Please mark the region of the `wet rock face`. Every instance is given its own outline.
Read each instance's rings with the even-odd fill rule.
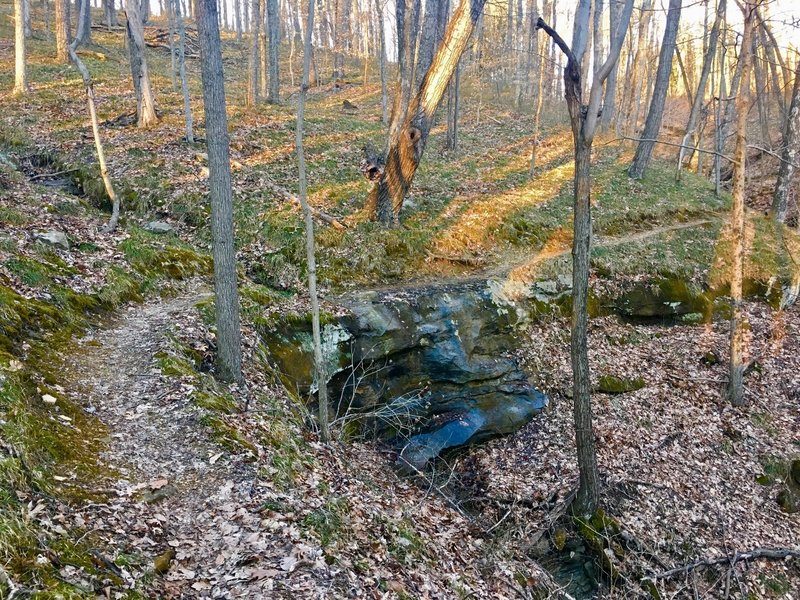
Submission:
[[[547,405],[547,398],[533,388],[510,354],[515,344],[513,332],[515,312],[495,303],[488,288],[482,282],[451,286],[439,286],[391,292],[368,292],[341,299],[348,315],[327,321],[323,329],[330,380],[329,385],[332,406],[338,414],[359,412],[365,415],[364,421],[378,436],[394,438],[402,448],[401,459],[407,467],[420,468],[442,451],[516,431]],[[260,329],[260,334],[287,387],[303,394],[313,392],[310,326],[307,319]]]

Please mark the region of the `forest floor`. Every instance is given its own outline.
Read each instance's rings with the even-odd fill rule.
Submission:
[[[95,30],[96,54],[84,56],[94,76],[111,174],[123,198],[122,227],[114,235],[101,232],[109,208],[99,183],[79,76],[73,68],[52,63],[52,40],[31,39],[30,76],[34,87],[24,104],[6,95],[0,99],[0,595],[40,590],[69,597],[488,598],[532,597],[543,583],[553,590],[594,560],[558,516],[577,481],[571,418],[568,322],[558,314],[545,315],[519,332],[519,359],[537,386],[550,395],[553,407],[518,433],[443,461],[421,481],[399,478],[384,447],[364,440],[319,444],[307,413],[274,379],[259,347],[254,325],[276,315],[294,315],[306,306],[303,232],[299,212],[266,184],[296,191],[293,94],[281,105],[244,108],[243,48],[229,36],[225,44],[248,389],[220,384],[209,374],[214,347],[204,146],[182,141],[181,97],[170,87],[167,52],[149,51],[162,122],[150,132],[118,124],[135,106],[121,33]],[[606,505],[621,530],[604,529],[608,548],[623,542],[628,551],[615,559],[621,578],[604,577],[599,593],[615,598],[642,595],[640,577],[697,560],[768,545],[798,547],[799,516],[782,513],[774,499],[785,486],[789,461],[800,456],[799,312],[750,301],[746,306],[751,332],[746,408],[732,409],[723,400],[727,323],[631,323],[607,316],[591,320],[591,357],[594,376],[642,377],[642,389],[619,395],[593,394]],[[435,128],[399,228],[387,231],[357,218],[369,186],[358,171],[364,143],[383,144],[378,84],[324,85],[310,92],[307,127],[311,202],[345,222],[346,230],[318,226],[321,289],[329,299],[353,289],[493,276],[515,289],[570,274],[572,150],[560,107],[547,113],[536,176],[528,175],[529,117],[506,108],[510,100],[464,71],[461,148],[445,151],[442,125]],[[671,162],[657,160],[640,183],[624,175],[631,148],[608,139],[598,143],[594,172],[592,287],[618,289],[667,275],[701,286],[725,284],[728,269],[727,194],[717,197],[706,179],[688,172],[677,184]],[[676,597],[792,598],[800,596],[798,562],[754,561],[737,569],[706,569],[660,587]],[[748,216],[748,279],[772,286],[796,279],[800,238],[762,215],[753,201]],[[0,44],[0,88],[10,89],[14,44]],[[201,114],[198,63],[188,63],[195,116]],[[69,248],[44,244],[36,235],[52,230],[67,233]],[[170,223],[173,231],[159,236],[143,227],[152,219]],[[10,40],[6,3],[0,9],[0,38]],[[355,115],[341,111],[344,99],[358,106]],[[321,72],[330,58],[320,52]]]

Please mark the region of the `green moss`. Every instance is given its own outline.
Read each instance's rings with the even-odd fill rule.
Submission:
[[[633,378],[622,378],[606,374],[599,378],[598,390],[603,393],[610,394],[620,394],[635,391],[641,389],[645,386],[645,382],[641,377]]]
[[[235,452],[248,451],[254,459],[258,457],[258,448],[249,440],[235,427],[226,422],[223,418],[207,414],[200,419],[201,424],[210,428],[213,438],[224,447]]]

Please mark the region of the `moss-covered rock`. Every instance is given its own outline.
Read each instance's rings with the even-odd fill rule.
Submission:
[[[618,394],[627,393],[641,389],[646,386],[642,377],[631,378],[623,378],[607,374],[600,376],[598,384],[598,391],[608,394]]]

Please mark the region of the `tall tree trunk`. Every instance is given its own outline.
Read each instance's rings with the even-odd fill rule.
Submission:
[[[322,349],[319,303],[317,289],[314,227],[311,209],[307,199],[307,181],[303,140],[305,103],[309,83],[314,13],[314,0],[308,0],[308,13],[303,56],[303,73],[297,111],[296,144],[299,176],[299,198],[304,216],[309,294],[312,308],[312,334],[316,383],[318,388],[318,416],[321,440],[327,443],[330,439],[328,409],[327,376]]]
[[[197,16],[200,51],[209,174],[211,214],[212,248],[214,268],[217,352],[216,369],[222,379],[243,382],[242,372],[240,319],[237,280],[229,141],[221,46],[218,24],[216,0],[197,0]]]
[[[261,26],[259,34],[259,59],[260,63],[259,72],[259,81],[260,91],[259,98],[266,98],[268,91],[268,73],[269,67],[268,63],[267,34],[268,23],[267,16],[267,0],[260,0],[260,7]]]
[[[543,91],[543,80],[544,71],[540,54],[540,47],[536,33],[536,25],[539,17],[537,4],[537,0],[531,0],[529,8],[531,23],[531,30],[533,34],[531,47],[532,59],[533,84],[532,89],[533,117],[533,124],[530,165],[528,174],[532,177],[536,174],[541,116],[544,96]]]
[[[141,0],[141,7],[140,16],[142,24],[147,24],[149,21],[151,15],[151,11],[150,0]]]
[[[236,38],[238,43],[242,43],[242,35],[243,31],[242,24],[242,0],[234,0],[234,10],[236,33]]]
[[[116,194],[107,168],[100,133],[94,98],[93,85],[89,71],[77,54],[77,49],[84,37],[81,33],[81,29],[86,26],[86,21],[78,14],[78,32],[68,48],[70,58],[82,76],[87,96],[87,104],[90,117],[95,145],[101,176],[107,194],[112,203],[112,216],[103,231],[109,233],[116,229],[120,214],[120,199]],[[81,11],[89,11],[88,1],[81,6]]]
[[[698,147],[698,137],[697,133],[698,121],[705,99],[705,91],[712,65],[717,52],[717,46],[721,25],[725,18],[726,8],[726,0],[719,0],[715,20],[710,31],[699,82],[691,109],[681,148],[679,150],[676,177],[679,181],[688,143],[694,137],[693,147]]]
[[[719,90],[715,108],[715,147],[716,153],[714,157],[714,171],[715,195],[720,196],[722,191],[721,186],[721,177],[722,155],[724,149],[723,124],[722,118],[723,112],[722,108],[723,100],[727,95],[726,68],[727,70],[726,59],[727,49],[724,43],[720,45],[718,61],[719,77]]]
[[[181,11],[180,0],[168,0],[168,2],[174,3],[175,9],[175,17],[178,29],[178,63],[184,104],[185,126],[185,131],[187,142],[194,143],[193,124],[187,74],[186,75],[185,54],[185,40],[186,38],[184,20]]]
[[[91,31],[91,8],[89,5],[86,11],[81,10],[84,2],[89,3],[90,0],[76,0],[76,5],[78,13],[76,16],[77,18],[77,27],[76,38],[79,39],[79,45],[92,44]],[[83,23],[83,27],[80,27],[81,23]]]
[[[69,55],[68,48],[70,41],[70,35],[69,0],[54,0],[55,4],[55,25],[57,61],[62,63],[69,61]]]
[[[449,23],[445,37],[419,90],[409,108],[408,113],[397,135],[391,142],[388,150],[385,170],[371,190],[367,205],[385,225],[390,225],[396,221],[424,151],[436,109],[465,49],[484,6],[485,0],[462,0]]]
[[[588,289],[592,230],[591,213],[591,157],[593,141],[599,122],[598,112],[604,93],[604,86],[619,57],[632,12],[633,0],[626,0],[620,14],[619,26],[612,37],[608,57],[595,72],[589,91],[588,104],[582,102],[582,58],[588,44],[590,11],[588,5],[592,0],[580,0],[575,14],[572,48],[568,46],[561,37],[540,18],[536,26],[551,36],[567,57],[567,66],[564,72],[564,82],[574,144],[573,229],[573,275],[571,341],[571,360],[573,376],[573,409],[580,483],[574,506],[574,512],[584,515],[593,513],[600,502],[600,484],[592,422],[591,391],[588,352]]]
[[[172,0],[167,0],[168,34],[170,54],[170,72],[173,91],[177,90],[177,51],[175,45],[175,32],[176,28],[175,17],[175,13]]]
[[[336,0],[335,48],[334,57],[334,80],[344,81],[345,73],[345,57],[349,48],[350,30],[350,10],[351,0]]]
[[[647,45],[654,0],[642,0],[637,35],[636,49],[632,66],[633,79],[631,83],[631,91],[628,105],[626,109],[627,121],[625,133],[628,137],[638,128],[639,114],[641,99],[645,89],[644,85],[646,77],[645,69],[647,61],[648,49]]]
[[[750,74],[753,64],[753,52],[752,43],[756,6],[760,0],[745,0],[744,11],[744,29],[742,45],[739,59],[742,63],[741,85],[738,90],[736,101],[736,138],[734,154],[734,168],[732,186],[732,207],[731,222],[733,249],[731,272],[731,295],[733,303],[733,311],[730,326],[730,357],[728,391],[728,396],[734,407],[744,404],[743,385],[744,366],[743,361],[744,345],[742,319],[742,295],[745,248],[745,198],[747,142],[746,137],[747,116],[750,103]]]
[[[612,69],[606,82],[604,99],[601,118],[601,127],[607,130],[613,121],[617,110],[616,104],[618,65],[618,61]],[[609,0],[609,10],[610,36],[613,38],[620,24],[621,8],[621,0]]]
[[[414,80],[417,86],[421,85],[425,75],[432,61],[435,48],[438,10],[438,3],[445,0],[427,0],[425,10],[419,44],[415,72],[415,76]]]
[[[115,0],[103,0],[104,14],[107,28],[110,29],[119,25],[116,7],[115,4]]]
[[[23,29],[25,38],[29,38],[32,36],[31,17],[31,13],[30,0],[24,0],[22,5],[23,11]]]
[[[154,99],[149,76],[148,66],[145,53],[145,46],[142,22],[138,12],[138,0],[125,0],[125,8],[127,19],[127,31],[132,77],[137,100],[137,127],[149,127],[157,123],[157,118]]]
[[[24,95],[28,90],[26,52],[26,40],[24,24],[24,5],[27,0],[14,0],[15,40],[15,82],[13,90],[13,95]]]
[[[762,142],[767,148],[771,148],[772,145],[769,126],[769,116],[768,112],[769,108],[766,101],[768,98],[768,89],[763,67],[763,57],[760,55],[758,41],[754,34],[752,41],[753,67],[756,85],[755,94],[759,117],[759,123],[761,131],[761,138]]]
[[[666,26],[661,48],[654,89],[641,141],[638,145],[632,162],[628,170],[629,175],[634,179],[638,179],[642,177],[649,163],[655,143],[651,140],[656,139],[661,127],[664,109],[672,68],[672,60],[675,53],[677,36],[681,12],[681,0],[670,0],[666,21]]]
[[[382,123],[388,126],[388,103],[387,80],[387,61],[384,16],[383,6],[380,0],[374,0],[375,8],[378,18],[377,25],[379,41],[379,62],[381,90]]]
[[[252,30],[250,59],[249,66],[248,91],[246,99],[247,105],[253,106],[258,103],[259,92],[260,62],[259,43],[261,18],[260,15],[260,4],[261,0],[252,0],[251,6],[252,14]]]
[[[794,76],[791,101],[783,133],[781,155],[781,162],[773,198],[772,209],[774,218],[781,223],[785,221],[788,208],[788,201],[797,162],[800,157],[800,60],[798,60]],[[798,218],[800,223],[800,214]]]
[[[269,36],[269,86],[267,98],[267,102],[274,104],[278,104],[280,100],[279,65],[279,23],[278,4],[277,0],[267,0],[267,20]]]
[[[395,97],[392,110],[387,141],[387,153],[389,147],[396,144],[402,127],[405,122],[408,111],[411,95],[413,68],[413,45],[412,40],[414,39],[413,18],[414,3],[408,6],[405,0],[397,0],[395,9],[396,17],[398,57],[398,66],[399,86],[395,93]]]
[[[448,88],[447,123],[445,149],[455,152],[458,147],[458,129],[459,117],[460,95],[460,84],[461,66],[459,61]]]

